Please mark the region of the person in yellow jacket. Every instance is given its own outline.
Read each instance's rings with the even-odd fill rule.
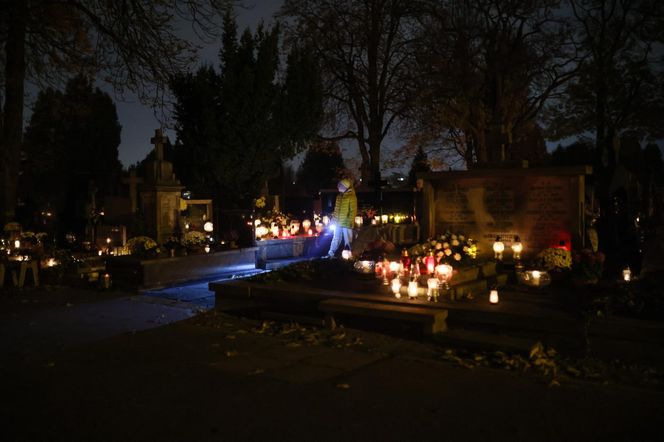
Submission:
[[[352,183],[349,179],[345,178],[340,180],[337,186],[339,193],[336,198],[333,218],[332,222],[335,226],[332,242],[328,253],[328,257],[334,257],[343,241],[343,248],[350,248],[353,238],[353,226],[357,210],[357,198]]]

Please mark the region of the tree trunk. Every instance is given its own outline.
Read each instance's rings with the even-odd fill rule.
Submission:
[[[25,71],[26,2],[22,0],[14,0],[10,8],[12,20],[8,21],[9,25],[5,50],[6,57],[5,74],[5,100],[3,114],[2,135],[0,141],[0,158],[1,166],[0,171],[2,186],[0,197],[0,216],[4,217],[4,222],[12,221],[15,217],[16,203],[20,162],[20,152],[23,128],[24,81]]]

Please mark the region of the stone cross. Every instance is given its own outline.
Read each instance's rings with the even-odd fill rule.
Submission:
[[[135,169],[131,169],[129,173],[129,178],[123,178],[122,182],[129,185],[129,193],[131,205],[131,212],[135,213],[137,209],[137,185],[143,182],[143,178],[137,177]]]
[[[164,144],[168,139],[162,134],[162,130],[160,128],[155,130],[155,136],[150,139],[150,142],[154,144],[155,148],[155,161],[164,161],[164,153],[163,148]]]

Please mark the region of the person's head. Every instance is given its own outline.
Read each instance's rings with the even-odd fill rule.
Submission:
[[[344,192],[350,188],[351,186],[351,182],[349,179],[345,178],[339,181],[337,187],[339,192]]]

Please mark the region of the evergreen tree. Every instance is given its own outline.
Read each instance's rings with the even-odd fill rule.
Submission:
[[[183,71],[192,64],[197,49],[193,43],[182,38],[180,30],[184,22],[189,22],[199,35],[215,36],[219,28],[217,20],[220,11],[227,11],[232,5],[231,0],[172,0],[162,1],[127,0],[119,1],[78,0],[58,2],[50,0],[0,0],[0,70],[3,76],[0,84],[0,221],[14,218],[17,191],[23,130],[24,86],[27,79],[39,84],[56,84],[73,73],[88,72],[103,72],[100,78],[112,85],[118,93],[135,92],[145,102],[163,105],[164,89],[172,76]]]
[[[414,187],[416,184],[416,177],[417,173],[424,172],[430,172],[431,169],[427,155],[423,148],[420,146],[412,162],[408,177],[408,182],[410,186]]]
[[[23,198],[40,210],[49,207],[57,212],[64,226],[74,227],[72,223],[81,222],[85,215],[83,210],[88,199],[88,189],[92,181],[97,189],[97,204],[101,206],[104,196],[114,193],[122,168],[118,158],[121,128],[113,101],[109,95],[97,88],[93,88],[91,80],[83,76],[77,76],[69,81],[64,92],[48,89],[39,94],[24,139],[25,161],[21,187]]]
[[[269,178],[278,174],[283,160],[291,157],[303,149],[308,140],[317,134],[322,112],[319,98],[308,102],[305,98],[309,92],[315,91],[319,82],[313,58],[305,52],[291,53],[284,83],[278,82],[279,64],[279,28],[259,25],[255,33],[245,30],[238,41],[236,22],[230,15],[226,15],[220,53],[220,73],[208,66],[193,74],[176,77],[171,86],[176,97],[175,114],[177,122],[176,165],[180,178],[196,192],[213,196],[218,204],[227,207],[248,207],[251,200],[259,195],[261,189]]]
[[[313,145],[309,148],[298,171],[296,180],[299,186],[303,188],[310,194],[315,195],[322,189],[336,188],[336,183],[345,168],[340,148],[337,143],[329,142],[322,142]]]

